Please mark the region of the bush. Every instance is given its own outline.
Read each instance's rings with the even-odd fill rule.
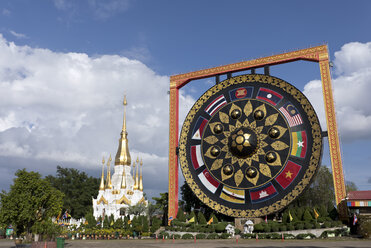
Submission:
[[[287,226],[287,230],[290,231],[295,230],[295,226],[292,224],[288,224]]]
[[[304,224],[304,228],[307,229],[312,229],[313,228],[313,224],[309,222],[305,222]]]
[[[325,228],[330,228],[331,226],[331,222],[328,221],[324,222],[325,223],[321,226]]]
[[[163,238],[168,239],[170,235],[168,234],[170,233],[162,231],[161,233],[160,231],[159,237],[161,238],[165,237]]]
[[[178,212],[176,217],[176,221],[177,220],[180,222],[184,222],[186,221],[186,217],[183,210],[180,208],[179,207]]]
[[[359,219],[359,234],[362,235],[363,238],[370,238],[371,236],[371,219],[364,216],[360,216]]]
[[[216,233],[212,233],[208,235],[207,238],[208,239],[218,239],[219,237],[220,236]]]
[[[220,236],[221,239],[226,239],[230,238],[230,234],[226,233],[222,233]]]
[[[222,222],[218,223],[215,227],[215,231],[218,233],[224,232],[227,225],[226,223]]]
[[[321,228],[321,225],[319,223],[315,223],[314,226],[315,229],[317,229]]]
[[[263,232],[264,230],[264,226],[261,224],[255,224],[254,227],[254,232]]]
[[[171,238],[178,239],[182,238],[181,237],[181,235],[177,234],[173,234]]]
[[[298,239],[312,239],[317,237],[313,234],[311,233],[301,233],[303,234],[299,234],[295,237]]]
[[[264,232],[271,232],[271,226],[267,225],[265,225],[264,228]]]
[[[279,225],[279,230],[282,232],[287,231],[287,226],[285,225],[281,225],[280,227]]]
[[[271,239],[281,239],[282,238],[282,234],[276,233],[271,233],[270,236]]]
[[[303,220],[307,222],[311,221],[313,219],[311,214],[309,210],[310,209],[306,209],[304,212],[303,216]]]
[[[205,239],[206,238],[206,234],[202,233],[198,233],[200,234],[196,234],[196,239]]]
[[[198,219],[198,223],[201,224],[207,224],[207,222],[203,213],[201,212],[199,212],[197,217]]]
[[[284,234],[284,239],[294,239],[295,237],[295,235],[291,234]]]
[[[248,234],[243,234],[240,236],[244,239],[249,239],[257,237],[256,236],[256,234],[252,234],[246,233]]]
[[[304,224],[300,222],[299,222],[295,224],[295,230],[303,230],[304,228]]]
[[[193,239],[194,237],[192,234],[188,233],[182,235],[182,239]]]
[[[278,232],[279,230],[279,226],[276,224],[272,225],[271,226],[271,231],[274,232]]]
[[[216,214],[211,214],[210,219],[213,218],[213,224],[218,224],[219,222],[218,218],[214,215]]]
[[[239,229],[235,229],[235,234],[237,235],[241,234],[241,230]]]

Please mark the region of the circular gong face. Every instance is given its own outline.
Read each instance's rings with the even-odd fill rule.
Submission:
[[[252,74],[233,77],[218,84],[206,91],[194,105],[188,114],[182,128],[179,144],[179,155],[181,167],[185,178],[191,189],[201,201],[213,209],[226,215],[237,217],[259,217],[275,212],[283,208],[300,195],[309,184],[319,165],[322,152],[322,143],[321,130],[317,116],[308,100],[300,91],[290,84],[280,79],[265,75]]]

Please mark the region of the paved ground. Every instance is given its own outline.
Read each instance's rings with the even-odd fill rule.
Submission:
[[[119,240],[97,241],[93,240],[77,241],[73,241],[69,240],[65,242],[65,248],[80,248],[84,247],[91,248],[117,248],[121,247],[136,248],[141,248],[145,247],[154,248],[167,248],[174,247],[197,248],[201,247],[210,248],[230,248],[247,247],[251,248],[258,247],[274,248],[279,247],[295,247],[318,248],[335,248],[371,247],[371,240],[304,240],[300,241],[298,240],[292,241],[287,240],[283,241],[277,240],[259,240],[258,242],[254,240],[239,240],[237,244],[235,239],[231,240],[198,240],[195,244],[193,240],[174,240],[176,241],[168,240],[164,241],[160,240]],[[15,247],[13,241],[0,241],[0,247]]]

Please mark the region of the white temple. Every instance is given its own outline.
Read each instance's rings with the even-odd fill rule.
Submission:
[[[104,167],[105,162],[103,157],[102,166],[102,172],[98,196],[93,201],[93,206],[94,216],[97,220],[101,216],[103,219],[105,215],[110,216],[113,214],[115,220],[128,214],[128,207],[141,203],[147,205],[148,201],[144,198],[143,191],[142,168],[143,163],[137,158],[136,162],[133,163],[131,168],[131,159],[128,144],[126,125],[126,106],[127,104],[126,97],[124,97],[124,112],[123,125],[117,153],[115,159],[114,173],[111,178],[110,164],[112,160],[110,156],[107,162],[107,173],[106,180],[104,180]]]

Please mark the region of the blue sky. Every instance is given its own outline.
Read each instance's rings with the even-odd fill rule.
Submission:
[[[167,190],[168,106],[169,75],[177,74],[232,63],[327,43],[333,63],[332,73],[346,180],[355,182],[361,190],[371,189],[371,158],[369,151],[371,144],[371,107],[366,105],[371,86],[371,35],[369,31],[371,22],[371,1],[195,1],[83,0],[79,1],[65,0],[45,1],[5,0],[0,3],[0,189],[8,189],[15,171],[20,168],[39,171],[44,175],[53,174],[57,165],[83,170],[94,176],[99,176],[101,157],[116,152],[122,120],[122,94],[128,94],[128,116],[129,144],[133,158],[142,157],[144,164],[144,189],[150,197]],[[312,102],[325,127],[321,96],[319,67],[316,63],[298,62],[271,67],[271,74],[290,82],[303,91]],[[181,91],[181,119],[194,102],[213,82],[213,78],[193,82]],[[328,150],[325,146],[323,164],[330,166]]]

